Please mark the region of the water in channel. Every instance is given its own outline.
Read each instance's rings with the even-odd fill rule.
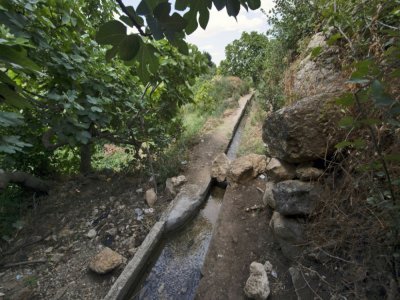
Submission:
[[[153,256],[153,260],[147,268],[146,273],[142,276],[142,280],[136,286],[136,288],[128,299],[132,300],[177,299],[194,299],[201,276],[201,270],[211,239],[214,226],[217,221],[225,190],[215,186],[211,190],[210,195],[199,213],[192,221],[181,230],[163,240],[158,247],[158,251]],[[248,115],[244,115],[239,124],[230,143],[227,155],[231,160],[236,158],[237,153],[241,138]]]
[[[190,299],[194,298],[195,292],[201,276],[200,271],[202,267],[208,247],[211,239],[213,226],[217,219],[223,196],[225,191],[219,187],[214,187],[207,202],[196,218],[182,230],[177,232],[166,240],[159,246],[160,252],[153,266],[144,281],[140,283],[133,295],[130,299]]]

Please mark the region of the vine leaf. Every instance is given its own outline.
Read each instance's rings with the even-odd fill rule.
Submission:
[[[123,38],[125,38],[127,34],[127,29],[125,25],[119,21],[115,20],[112,20],[102,25],[96,35],[96,41],[100,44],[109,44],[114,45],[114,46],[119,44]]]

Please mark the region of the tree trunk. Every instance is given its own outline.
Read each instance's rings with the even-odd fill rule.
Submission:
[[[89,143],[85,145],[81,145],[80,150],[80,171],[82,174],[86,174],[90,173],[92,169],[91,166],[91,158],[92,154],[91,147],[91,143]]]
[[[38,178],[30,174],[23,172],[18,171],[14,172],[5,172],[0,169],[0,191],[6,189],[9,183],[14,183],[19,185],[25,188],[38,192],[48,192],[50,188],[49,183]]]

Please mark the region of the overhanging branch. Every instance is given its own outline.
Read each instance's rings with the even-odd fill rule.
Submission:
[[[129,18],[132,22],[134,26],[138,31],[140,35],[149,37],[150,35],[151,37],[151,33],[145,33],[142,29],[140,25],[140,24],[137,23],[134,17],[129,11],[122,1],[123,0],[116,0],[121,9]]]

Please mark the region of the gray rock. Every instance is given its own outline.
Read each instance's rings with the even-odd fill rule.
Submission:
[[[298,163],[310,161],[323,158],[327,155],[332,154],[335,150],[334,146],[344,138],[344,131],[338,128],[337,123],[343,114],[335,103],[338,94],[321,94],[305,98],[295,103],[294,105],[283,108],[268,115],[263,126],[263,139],[268,146],[269,151],[272,156],[290,163]]]
[[[90,261],[89,266],[90,270],[91,270],[99,274],[104,274],[109,272],[118,267],[124,262],[124,258],[123,256],[107,247],[106,247],[102,250]]]
[[[308,215],[312,213],[317,203],[321,197],[322,192],[322,188],[318,183],[310,182],[304,182],[296,180],[288,180],[277,183],[273,188],[272,191],[275,202],[275,209],[280,213],[286,216],[304,215]]]
[[[87,234],[87,237],[90,238],[94,238],[97,234],[96,230],[94,229],[90,229]]]
[[[271,177],[274,181],[278,182],[280,181],[287,180],[295,178],[295,167],[292,165],[275,158],[272,158],[269,162],[266,167],[266,171],[267,175]]]
[[[305,181],[309,181],[316,180],[324,174],[323,170],[317,168],[311,167],[298,167],[296,170],[296,176],[301,180]]]
[[[145,194],[145,199],[149,207],[153,207],[157,200],[157,196],[153,188],[152,188],[148,190],[147,190]]]
[[[165,230],[168,232],[173,230],[184,224],[197,211],[201,205],[204,198],[200,187],[196,185],[190,184],[186,184],[182,189],[175,198],[168,213],[166,220]]]
[[[179,187],[180,187],[185,183],[188,181],[184,175],[180,175],[180,176],[169,178],[166,181],[166,190],[169,195],[174,196],[179,192]]]
[[[219,182],[224,182],[226,179],[229,172],[230,165],[230,161],[226,154],[225,153],[221,153],[213,160],[211,170],[211,177],[216,179]]]
[[[305,237],[304,233],[305,225],[298,220],[294,218],[288,218],[275,211],[272,217],[270,222],[270,226],[274,234],[274,236],[278,242],[281,248],[282,252],[287,258],[291,260],[295,260],[302,253],[303,249],[302,245],[305,244]]]
[[[250,275],[246,282],[245,286],[244,291],[247,297],[258,300],[263,300],[267,299],[270,293],[270,289],[267,274],[262,264],[257,262],[252,262],[250,266]]]
[[[271,182],[267,182],[265,188],[264,194],[263,197],[263,201],[264,205],[267,205],[273,209],[275,209],[276,205],[272,190],[275,185],[275,183]]]
[[[256,177],[265,171],[267,163],[267,157],[264,155],[251,154],[238,158],[231,162],[228,176],[228,180],[231,182],[242,183],[252,179]]]
[[[273,265],[269,262],[271,261],[266,261],[264,264],[264,268],[267,273],[267,274],[272,272],[273,268]]]
[[[112,236],[116,236],[117,234],[117,228],[114,227],[109,229],[105,232]]]

